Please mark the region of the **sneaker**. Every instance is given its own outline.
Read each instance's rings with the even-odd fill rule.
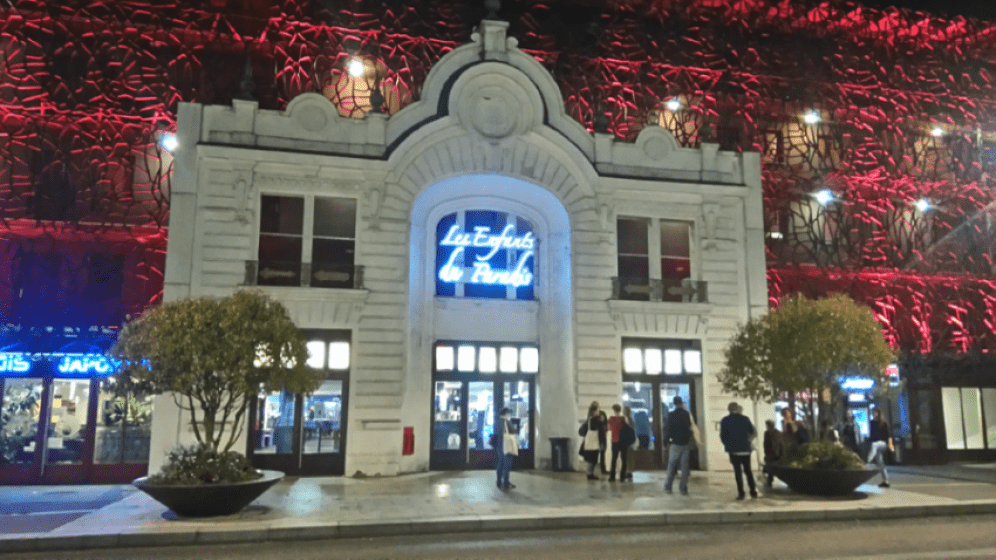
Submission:
[[[756,499],[758,498],[758,494],[756,491],[752,491],[751,490],[750,495],[752,499]]]
[[[504,486],[505,491],[506,490],[508,490],[516,488],[516,485],[510,483]]]
[[[879,487],[886,488],[890,487],[890,484],[887,482],[883,482],[879,484]]]
[[[593,475],[588,475],[587,478],[589,480],[599,480],[601,479],[597,476]]]
[[[668,494],[673,494],[673,493],[672,489],[668,488],[664,488],[664,492]]]
[[[736,498],[737,501],[741,501],[745,499],[745,495],[743,494],[739,494]]]

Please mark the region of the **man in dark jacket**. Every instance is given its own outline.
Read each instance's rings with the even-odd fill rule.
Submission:
[[[756,437],[756,431],[750,419],[743,415],[741,407],[735,402],[731,402],[728,407],[729,414],[721,420],[720,429],[720,438],[734,468],[735,477],[738,493],[737,500],[743,500],[745,496],[743,484],[743,474],[746,473],[751,497],[756,499],[758,495],[756,489],[755,482],[751,469],[752,440]]]
[[[692,421],[690,414],[684,407],[683,399],[679,396],[675,396],[673,400],[675,409],[669,413],[667,419],[666,432],[669,445],[668,475],[664,487],[665,492],[672,493],[673,482],[680,464],[682,473],[679,487],[682,495],[688,495],[688,489],[690,450],[692,437],[691,426]]]

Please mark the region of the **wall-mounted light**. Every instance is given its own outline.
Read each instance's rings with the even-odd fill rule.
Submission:
[[[810,125],[814,125],[820,122],[821,118],[817,111],[813,110],[808,112],[803,115],[803,119],[805,123]]]
[[[165,150],[171,153],[175,151],[178,146],[178,141],[175,134],[166,132],[167,133],[162,133],[159,142],[160,146]]]
[[[920,198],[922,199],[917,200],[915,204],[917,209],[921,212],[925,212],[931,208],[931,204],[929,199],[925,198]]]
[[[348,63],[347,70],[350,76],[357,78],[363,76],[365,72],[364,65],[360,59],[356,58],[352,58]]]
[[[827,189],[823,189],[814,194],[816,200],[822,205],[826,205],[833,201],[835,197],[833,192]]]
[[[680,100],[676,97],[672,97],[665,102],[665,106],[669,111],[673,112],[677,112],[681,108],[682,104]]]
[[[935,126],[931,131],[932,136],[936,138],[943,136],[944,132],[944,131],[941,127],[937,126]]]

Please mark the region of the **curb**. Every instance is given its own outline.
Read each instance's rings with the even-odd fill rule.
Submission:
[[[681,513],[669,512],[612,512],[602,515],[524,516],[469,516],[431,520],[388,520],[376,522],[346,522],[278,527],[254,527],[188,530],[169,529],[142,533],[125,532],[104,534],[15,537],[0,537],[0,555],[7,553],[113,548],[177,546],[183,545],[383,537],[488,531],[574,529],[605,527],[630,527],[698,525],[800,521],[832,521],[888,519],[996,513],[996,501],[984,500],[925,506],[870,507],[835,510],[820,509],[761,511],[705,511]]]

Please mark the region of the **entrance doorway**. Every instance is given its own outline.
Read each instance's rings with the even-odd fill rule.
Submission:
[[[325,379],[313,393],[307,396],[283,391],[260,394],[249,407],[250,428],[247,454],[255,467],[282,471],[289,475],[319,476],[342,475],[345,471],[346,426],[350,354],[350,331],[304,331],[309,355],[308,366],[325,371]]]
[[[535,461],[534,439],[535,381],[538,370],[538,352],[535,346],[519,346],[500,343],[462,343],[440,342],[435,347],[433,401],[431,405],[432,431],[430,454],[430,470],[457,470],[490,469],[495,468],[495,452],[489,441],[502,407],[511,409],[511,424],[519,433],[519,454],[513,461],[513,468],[532,469]]]

